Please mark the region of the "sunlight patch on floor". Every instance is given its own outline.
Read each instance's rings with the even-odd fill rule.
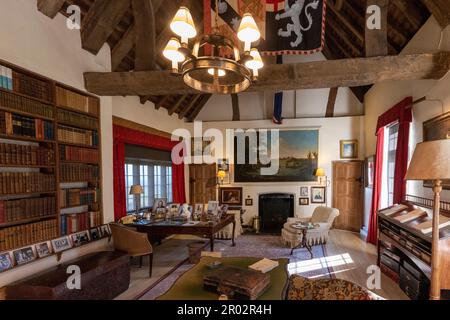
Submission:
[[[288,272],[290,275],[295,274],[299,274],[317,270],[325,269],[329,267],[347,266],[348,267],[352,266],[354,262],[349,253],[342,254],[314,259],[302,261],[293,262],[288,264]]]

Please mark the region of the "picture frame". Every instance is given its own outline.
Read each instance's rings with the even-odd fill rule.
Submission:
[[[16,250],[13,251],[14,260],[17,265],[23,265],[33,261],[36,260],[36,256],[32,246],[28,246],[30,247],[26,247]]]
[[[99,227],[98,228],[100,232],[101,237],[109,237],[111,236],[111,232],[110,228],[108,224],[104,224]]]
[[[37,253],[38,258],[44,258],[51,255],[51,247],[48,242],[44,242],[35,245],[36,255]]]
[[[95,228],[91,228],[89,231],[90,237],[92,242],[93,241],[98,240],[102,238],[101,235],[101,234],[98,228],[96,226]]]
[[[219,211],[219,201],[210,201],[208,202],[207,213],[212,215],[217,216]]]
[[[302,206],[308,206],[309,204],[309,198],[301,198],[303,197],[299,198],[299,205]]]
[[[193,210],[195,215],[201,215],[204,211],[204,204],[200,203],[196,203]]]
[[[375,167],[375,155],[371,155],[365,159],[365,187],[368,188],[373,188],[373,184]]]
[[[71,241],[70,241],[68,236],[65,236],[63,237],[51,240],[51,242],[53,249],[54,252],[57,253],[70,249],[72,246]]]
[[[343,159],[357,159],[358,157],[359,152],[358,147],[358,140],[341,140],[340,143],[340,158]]]
[[[179,215],[179,211],[180,211],[181,204],[177,203],[171,203],[173,204],[169,204],[169,211],[172,216]]]
[[[13,268],[14,264],[10,254],[9,252],[5,252],[0,254],[0,272],[2,272]]]
[[[253,206],[253,200],[252,198],[249,198],[245,199],[245,206]]]
[[[86,231],[82,231],[84,232],[81,232],[71,235],[71,237],[74,247],[78,247],[88,243],[90,242],[89,233]]]
[[[243,201],[242,196],[243,192],[243,188],[241,187],[229,187],[225,188],[220,188],[219,191],[219,202],[222,206],[222,204],[227,204],[233,206],[242,206]]]
[[[325,204],[326,202],[326,187],[311,187],[311,203],[314,204]]]
[[[218,162],[218,170],[222,170],[223,171],[228,172],[230,168],[229,167],[229,159],[219,159]]]
[[[450,139],[450,111],[428,120],[423,123],[423,142],[432,141],[446,139]],[[450,180],[442,180],[442,188],[445,190],[450,190]],[[433,188],[433,182],[428,180],[423,182],[423,186],[426,188]]]
[[[153,203],[152,212],[155,213],[166,213],[167,209],[167,199],[165,198],[155,198]]]
[[[307,186],[303,186],[301,187],[300,188],[300,197],[303,198],[309,197],[309,187]]]

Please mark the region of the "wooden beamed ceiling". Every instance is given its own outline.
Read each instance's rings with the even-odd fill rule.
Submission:
[[[58,9],[66,15],[66,7],[73,4],[80,6],[82,13],[82,35],[83,47],[94,53],[106,42],[111,49],[112,61],[112,71],[118,72],[160,70],[168,70],[169,62],[162,57],[162,49],[172,34],[169,27],[169,23],[180,5],[186,5],[190,8],[199,33],[203,31],[203,1],[195,0],[122,0],[118,1],[100,0],[38,0],[38,9],[45,14],[53,18]],[[365,57],[365,20],[366,0],[328,0],[327,21],[324,54],[328,60],[359,58]],[[399,54],[433,12],[441,25],[449,24],[448,0],[389,0],[387,38],[389,56]],[[211,95],[178,92],[179,94],[168,97],[147,95],[141,96],[141,102],[152,101],[156,108],[166,108],[170,114],[176,114],[189,120],[194,120]],[[360,86],[350,88],[361,102],[370,86]],[[101,17],[107,11],[109,18]],[[144,56],[149,55],[149,60],[145,61]],[[148,42],[143,44],[141,38]],[[153,28],[153,33],[148,32]]]

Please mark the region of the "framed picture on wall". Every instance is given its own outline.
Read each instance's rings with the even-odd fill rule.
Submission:
[[[243,202],[242,198],[242,194],[243,190],[242,187],[230,187],[228,188],[220,188],[219,191],[219,203],[221,204],[225,204],[237,206],[241,206]]]
[[[316,204],[325,204],[326,202],[326,187],[311,187],[311,203]]]
[[[309,198],[299,198],[299,205],[301,206],[305,206],[309,205]]]
[[[300,187],[300,197],[305,198],[305,197],[309,197],[309,187],[305,186],[301,186],[303,187]]]
[[[432,141],[446,139],[450,139],[450,111],[442,115],[431,119],[423,123],[423,140],[424,142],[428,141]],[[444,190],[450,190],[450,180],[445,180],[441,183]],[[424,181],[424,187],[430,188],[434,187],[432,181]]]
[[[245,206],[253,206],[253,200],[252,198],[249,198],[245,199]]]
[[[366,188],[373,188],[374,173],[375,157],[374,155],[367,157],[365,161],[365,184]]]
[[[340,143],[340,158],[343,159],[354,159],[358,158],[358,140],[341,140]]]

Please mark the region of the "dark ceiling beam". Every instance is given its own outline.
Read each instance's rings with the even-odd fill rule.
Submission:
[[[392,0],[389,2],[399,10],[402,11],[408,21],[413,27],[416,31],[417,30],[421,27],[423,23],[421,17],[421,11],[417,10],[416,6],[411,6],[411,0]]]
[[[326,113],[325,117],[334,117],[335,104],[336,102],[338,91],[339,88],[337,87],[333,88],[330,88],[330,89],[327,106]]]
[[[253,92],[283,90],[362,86],[390,80],[394,81],[428,79],[441,79],[450,69],[450,52],[445,52],[365,58],[320,61],[277,65],[266,65],[261,71],[258,81],[251,86],[248,91]],[[89,72],[84,74],[86,89],[94,94],[111,96],[142,95],[192,94],[198,94],[199,92],[185,85],[181,77],[175,77],[168,71],[144,71],[142,72],[107,73]]]
[[[155,15],[152,0],[131,0],[135,25],[135,71],[156,70],[156,32]]]
[[[240,116],[239,99],[238,94],[231,94],[232,108],[233,117],[232,115],[232,121],[240,121]]]
[[[182,103],[188,96],[189,95],[181,95],[175,103],[169,108],[168,109],[168,114],[171,115],[177,111],[179,107]]]
[[[179,117],[179,119],[183,119],[185,116],[189,114],[189,113],[196,104],[202,97],[202,95],[200,94],[196,94],[198,95],[193,96],[191,100],[186,107],[185,107],[178,113]]]
[[[53,19],[62,8],[65,2],[65,0],[38,0],[37,3],[38,10],[45,15],[52,19]]]
[[[172,97],[170,95],[166,95],[162,97],[161,97],[159,101],[155,104],[155,109],[158,110]]]
[[[103,45],[107,40],[117,26],[130,5],[130,1],[128,0],[113,1],[107,0],[96,0],[92,5],[83,20],[81,33],[82,47],[88,51],[95,55],[99,52]]]
[[[343,29],[338,26],[336,22],[332,19],[329,19],[328,22],[330,26],[333,30],[348,47],[352,50],[352,55],[350,56],[356,56],[356,57],[364,55],[362,53],[362,48],[358,47],[354,41],[350,40],[348,35]]]
[[[380,56],[384,56],[388,55],[388,50],[387,31],[388,25],[387,20],[388,14],[389,0],[367,0],[367,10],[371,6],[377,6],[381,10],[380,14],[381,22],[381,29],[369,29],[368,24],[370,20],[373,13],[366,13],[366,21],[367,21],[365,29],[365,56],[368,57]]]
[[[188,122],[190,122],[194,121],[197,117],[198,115],[212,96],[211,94],[204,94],[201,100],[196,106],[194,110],[187,116]]]
[[[450,23],[450,0],[423,0],[424,3],[429,10],[436,19],[442,28],[446,28]]]
[[[129,53],[133,48],[135,40],[135,26],[131,25],[124,35],[114,47],[111,52],[112,66],[112,71],[117,71],[119,67],[124,59]]]

